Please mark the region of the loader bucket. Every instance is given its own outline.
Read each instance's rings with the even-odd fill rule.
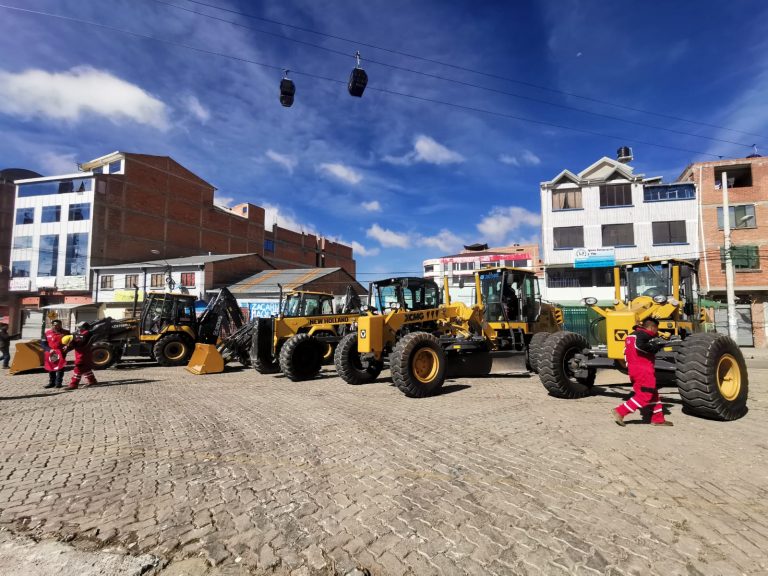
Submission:
[[[220,373],[224,371],[224,361],[221,355],[218,351],[215,345],[197,343],[194,352],[186,368],[187,371],[199,375],[215,373]]]
[[[15,374],[26,371],[42,368],[44,365],[44,352],[38,340],[32,340],[25,342],[18,342],[15,347],[15,351],[10,368],[10,374]]]

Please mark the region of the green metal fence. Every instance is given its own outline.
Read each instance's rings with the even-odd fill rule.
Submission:
[[[591,345],[605,344],[605,326],[601,316],[595,313],[592,309],[585,306],[562,306],[564,317],[564,330],[581,334]]]

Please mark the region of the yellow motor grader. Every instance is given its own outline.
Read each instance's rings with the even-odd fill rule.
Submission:
[[[695,265],[684,260],[666,259],[625,263],[614,268],[615,299],[613,308],[599,307],[595,298],[585,298],[585,302],[599,315],[597,328],[605,334],[606,345],[590,347],[583,336],[570,332],[555,333],[547,339],[537,358],[541,382],[551,395],[563,398],[579,398],[590,394],[595,381],[596,369],[616,369],[626,372],[624,356],[624,340],[645,318],[654,317],[659,321],[659,335],[668,340],[669,345],[656,355],[656,376],[674,381],[678,387],[685,413],[716,420],[736,420],[747,413],[748,377],[744,358],[736,342],[726,335],[701,332],[702,313],[699,307]],[[622,284],[626,291],[625,299],[621,298]]]

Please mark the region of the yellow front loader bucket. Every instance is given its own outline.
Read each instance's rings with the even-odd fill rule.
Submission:
[[[18,342],[15,347],[15,351],[10,368],[10,374],[15,374],[26,371],[42,368],[44,365],[44,351],[38,340],[33,340],[25,342]]]
[[[218,351],[215,345],[197,343],[194,352],[186,368],[187,371],[198,375],[216,373],[220,373],[224,371],[224,361],[221,355]]]

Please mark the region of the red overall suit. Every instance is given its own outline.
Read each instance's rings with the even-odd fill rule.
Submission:
[[[663,343],[653,342],[658,334],[640,326],[635,326],[633,333],[625,339],[625,358],[634,393],[630,399],[614,409],[622,418],[649,405],[653,404],[651,423],[658,424],[665,422],[662,404],[656,387],[655,366],[655,354],[663,347]]]
[[[74,371],[70,382],[67,389],[77,389],[82,377],[85,378],[85,383],[90,386],[98,384],[93,372],[92,350],[90,345],[91,335],[87,330],[82,330],[71,338],[69,345],[75,352]]]
[[[45,387],[50,388],[62,386],[64,371],[66,367],[66,352],[64,344],[62,342],[62,338],[70,333],[66,331],[57,332],[52,328],[45,331],[45,339],[47,347],[44,353],[44,365],[45,369],[49,374],[49,384]]]

